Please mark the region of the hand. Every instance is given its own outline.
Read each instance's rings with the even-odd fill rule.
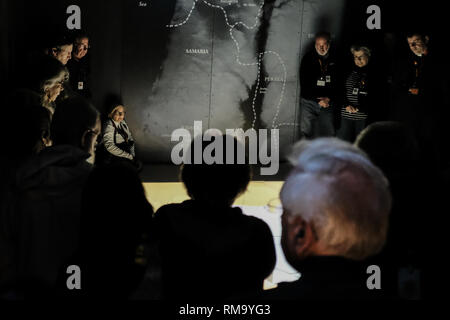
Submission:
[[[414,95],[418,95],[419,93],[419,89],[417,88],[411,88],[410,87],[409,92]]]
[[[322,97],[318,98],[319,100],[319,105],[324,108],[328,108],[329,106],[330,99],[327,97]]]
[[[346,111],[350,113],[355,113],[359,111],[360,110],[350,105],[346,107]]]

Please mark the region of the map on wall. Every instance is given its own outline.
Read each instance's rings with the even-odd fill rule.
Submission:
[[[216,128],[223,132],[227,129],[279,129],[280,136],[279,141],[282,156],[299,136],[299,92],[298,71],[302,52],[306,50],[318,28],[335,31],[340,22],[335,13],[343,9],[343,1],[261,0],[149,0],[125,2],[124,7],[124,34],[122,94],[128,107],[127,119],[138,142],[138,147],[144,160],[168,162],[173,144],[170,133],[179,128],[193,130],[194,121],[202,121],[203,129]]]

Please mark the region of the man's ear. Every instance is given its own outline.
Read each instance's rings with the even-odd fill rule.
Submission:
[[[316,240],[311,223],[309,223],[302,219],[300,219],[300,222],[295,224],[293,231],[295,235],[295,241],[294,239],[295,246],[295,250],[296,256],[300,258],[304,258],[310,255],[312,248],[316,241]]]
[[[425,42],[425,44],[428,44],[429,40],[430,39],[428,35],[427,34],[424,38]]]
[[[81,140],[81,146],[84,151],[89,152],[91,147],[92,139],[93,132],[90,130],[86,130],[83,134]]]

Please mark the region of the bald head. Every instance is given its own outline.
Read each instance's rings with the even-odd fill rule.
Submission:
[[[348,143],[335,139],[326,138],[310,142],[304,141],[295,146],[293,154],[290,159],[295,167],[285,183],[281,192],[281,196],[284,212],[284,227],[288,230],[283,230],[284,240],[288,241],[287,235],[299,222],[309,226],[314,233],[314,240],[318,248],[328,254],[338,255],[357,260],[363,259],[380,251],[385,241],[391,204],[391,200],[387,181],[379,169],[372,164],[363,152]],[[319,251],[312,254],[320,254]]]

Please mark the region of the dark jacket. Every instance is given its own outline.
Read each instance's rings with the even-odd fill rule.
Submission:
[[[59,268],[69,258],[73,255],[78,246],[79,236],[82,189],[92,167],[86,160],[90,155],[78,148],[68,145],[60,145],[45,149],[28,163],[18,170],[14,195],[8,215],[5,219],[8,226],[8,238],[14,246],[14,263],[19,279],[32,281],[48,288],[55,285]]]
[[[342,257],[332,256],[319,256],[307,258],[303,261],[298,269],[301,274],[300,279],[294,282],[288,283],[280,283],[277,288],[265,292],[263,298],[271,300],[292,300],[303,299],[307,300],[352,299],[378,299],[383,297],[383,290],[369,290],[367,287],[367,280],[371,274],[367,274],[367,268],[369,265],[364,263],[350,260]]]
[[[272,234],[268,226],[260,219],[243,214],[240,208],[222,207],[208,207],[194,200],[190,200],[179,204],[165,205],[156,212],[154,222],[154,234],[158,240],[162,263],[163,294],[165,298],[214,299],[221,299],[247,292],[253,292],[262,291],[263,282],[271,273],[275,264],[275,250]]]
[[[90,66],[88,57],[85,57],[80,60],[77,60],[73,58],[68,61],[67,66],[70,75],[69,80],[71,89],[75,92],[84,97],[88,99],[92,97],[92,93],[90,87]]]
[[[300,72],[301,97],[308,100],[313,100],[317,101],[317,98],[322,97],[326,97],[330,98],[332,104],[335,104],[340,81],[339,78],[338,66],[335,58],[331,50],[326,57],[319,56],[315,50],[314,50],[304,55],[301,63]],[[325,81],[324,86],[318,85],[318,81]]]

